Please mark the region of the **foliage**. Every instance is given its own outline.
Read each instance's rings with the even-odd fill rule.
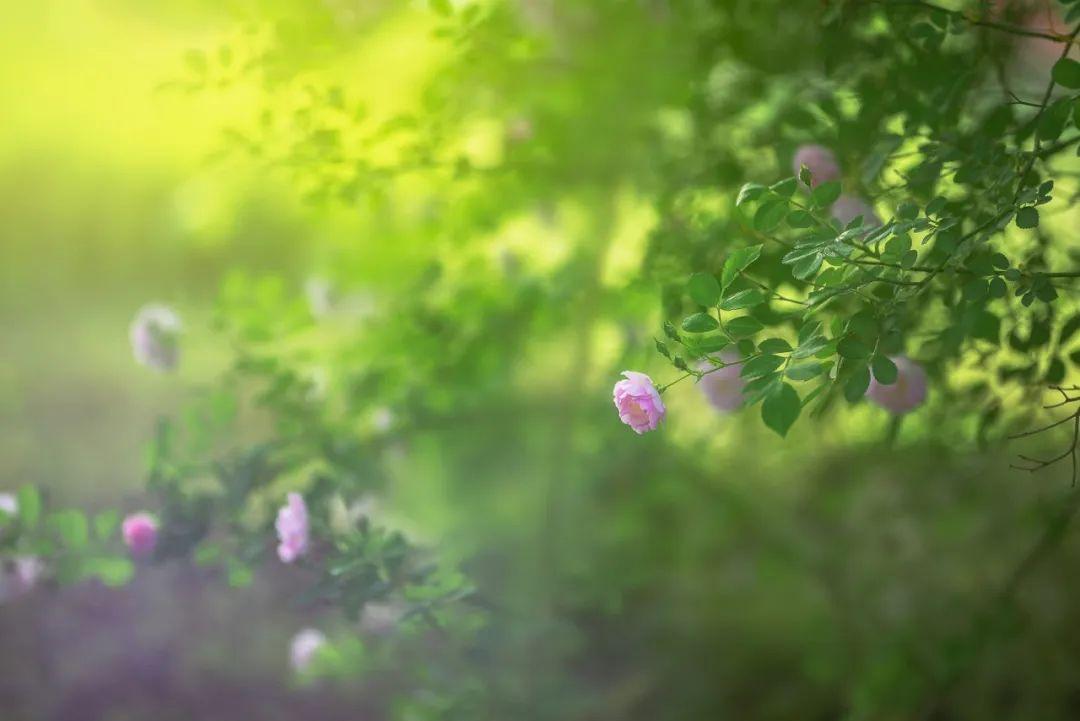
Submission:
[[[257,92],[261,102],[246,125],[226,129],[219,161],[250,163],[285,176],[315,208],[344,207],[361,216],[371,243],[342,239],[327,255],[328,309],[309,303],[279,279],[237,273],[226,282],[216,306],[215,329],[232,354],[229,369],[178,418],[162,420],[149,453],[149,485],[163,523],[155,560],[190,557],[221,568],[232,585],[250,584],[258,567],[273,563],[273,518],[287,491],[304,493],[317,547],[295,570],[298,604],[335,608],[357,623],[373,603],[404,608],[395,638],[342,642],[316,669],[326,676],[377,678],[395,669],[393,713],[400,719],[601,717],[696,717],[723,704],[688,697],[659,712],[663,691],[611,686],[600,700],[581,690],[575,655],[595,629],[646,616],[644,596],[662,593],[674,556],[655,517],[694,511],[655,488],[700,475],[708,459],[680,439],[634,438],[616,424],[603,386],[653,348],[675,371],[660,391],[738,364],[746,403],[776,435],[795,435],[799,423],[825,427],[864,399],[871,384],[899,384],[903,355],[928,369],[938,432],[969,448],[1032,426],[1048,386],[1076,404],[1067,380],[1080,363],[1076,340],[1075,156],[1080,138],[1080,65],[1069,54],[1080,30],[1080,3],[1058,3],[1066,30],[1032,29],[1027,4],[888,2],[570,1],[440,2],[418,12],[439,50],[414,108],[378,115],[363,102],[365,78],[342,78],[339,63],[396,13],[380,5],[359,29],[341,22],[334,4],[282,3],[278,20],[187,55],[181,73],[162,88],[202,94]],[[866,667],[832,657],[813,670],[832,700],[815,704],[821,716],[903,714],[934,707],[984,642],[972,642],[911,677],[904,643],[865,649]],[[7,547],[48,558],[59,580],[125,581],[132,567],[106,550],[117,518],[51,510],[39,520],[36,491],[26,490]],[[419,534],[365,508],[368,500],[423,474],[440,479],[471,516],[441,523],[470,533],[432,549]],[[788,167],[797,147],[813,143],[832,149],[843,177],[822,179],[810,166]],[[493,484],[523,484],[517,503],[536,510],[528,526],[488,496]],[[769,555],[805,557],[782,537],[756,540]],[[619,522],[595,530],[583,521],[610,501]],[[838,220],[842,198],[862,199],[870,213]],[[1080,429],[1080,412],[1038,430]],[[1048,549],[1072,516],[1051,519]],[[1076,435],[1064,453],[1034,467],[1076,457]],[[648,482],[621,488],[630,468]],[[514,229],[525,226],[530,244],[515,243]]]

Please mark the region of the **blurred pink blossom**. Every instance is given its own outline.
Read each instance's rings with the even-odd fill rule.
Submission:
[[[281,561],[285,563],[291,563],[307,553],[309,545],[309,524],[307,507],[302,496],[296,492],[288,494],[286,505],[280,508],[276,521],[276,528],[279,539],[278,554]]]
[[[177,366],[179,358],[179,336],[182,328],[179,316],[169,307],[158,304],[149,304],[140,309],[130,327],[129,335],[133,353],[136,361],[143,365],[159,371],[171,371]]]
[[[841,176],[841,171],[834,153],[829,149],[823,146],[815,144],[807,144],[799,147],[794,154],[792,163],[794,176],[799,177],[802,166],[806,166],[811,174],[811,188],[826,182],[840,180]]]
[[[632,371],[625,371],[621,374],[626,378],[616,383],[613,392],[614,404],[618,411],[620,420],[639,434],[655,429],[665,417],[666,409],[657,390],[648,375]]]
[[[121,529],[124,542],[133,556],[141,559],[148,558],[153,552],[157,544],[158,532],[158,522],[151,514],[144,512],[129,514],[124,520]]]
[[[831,212],[832,217],[845,227],[857,217],[862,216],[862,227],[867,229],[881,226],[881,222],[874,209],[868,202],[856,196],[844,194],[837,198],[832,207]]]
[[[33,590],[43,576],[45,568],[40,559],[32,556],[23,556],[10,559],[0,560],[0,603],[16,599],[25,595]]]
[[[923,367],[903,355],[890,358],[897,367],[898,372],[896,381],[890,385],[881,384],[872,376],[866,395],[871,401],[894,414],[901,415],[910,412],[923,404],[927,395],[927,377]]]
[[[737,353],[727,351],[721,354],[721,358],[727,365],[719,369],[711,363],[703,362],[698,366],[700,370],[708,373],[700,379],[699,386],[707,401],[719,412],[728,413],[735,411],[742,406],[743,400],[742,391],[746,381],[739,377],[743,366],[739,363],[740,357]]]
[[[290,645],[290,663],[295,672],[302,673],[306,671],[318,653],[327,643],[327,638],[322,632],[316,629],[308,628],[297,633],[293,638]]]

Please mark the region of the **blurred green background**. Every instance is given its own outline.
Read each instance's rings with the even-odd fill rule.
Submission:
[[[706,49],[716,39],[764,72],[805,30],[814,8],[772,3],[703,3],[693,12],[672,12],[664,2],[512,3],[504,18],[546,41],[501,42],[490,57],[461,57],[428,4],[350,0],[253,2],[43,0],[6,4],[0,40],[0,491],[37,482],[63,506],[143,508],[144,449],[158,420],[210,389],[238,352],[247,322],[275,353],[348,402],[334,421],[371,436],[372,413],[387,407],[395,422],[371,450],[371,484],[400,522],[463,567],[504,610],[471,674],[499,700],[470,718],[810,718],[1068,719],[1080,716],[1080,615],[1072,596],[1080,545],[1072,535],[1021,578],[1015,593],[995,597],[1058,512],[1063,478],[1015,474],[1004,450],[976,450],[963,441],[972,424],[934,401],[905,421],[891,446],[887,414],[866,404],[800,427],[783,443],[754,421],[715,413],[689,383],[672,390],[664,430],[640,439],[618,424],[609,402],[610,385],[624,367],[664,373],[652,350],[663,282],[685,271],[649,243],[660,222],[654,203],[684,176],[705,185],[698,135],[720,156],[708,183],[783,174],[795,137],[765,149],[757,118],[731,117],[712,134],[693,128],[686,111],[702,82],[739,84]],[[176,564],[141,570],[131,589],[53,589],[0,609],[0,694],[7,719],[451,718],[372,687],[298,685],[287,672],[287,639],[305,624],[351,633],[343,620],[294,604],[281,573],[259,570],[252,586],[233,590],[213,573]],[[135,365],[126,336],[131,318],[149,300],[174,305],[186,325],[180,370],[165,376]],[[287,327],[315,281],[329,283],[338,297],[329,315]],[[340,92],[345,113],[379,132],[326,136],[318,114]],[[799,83],[797,70],[750,83],[755,102],[774,97],[778,115]],[[388,124],[423,128],[442,145],[434,151],[396,140]],[[670,203],[693,210],[718,201],[702,189]],[[723,237],[686,249],[696,259],[724,251]],[[769,26],[768,40],[740,47],[742,33]],[[251,60],[258,79],[238,70]]]

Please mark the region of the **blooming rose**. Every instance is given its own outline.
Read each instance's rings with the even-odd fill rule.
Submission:
[[[278,554],[282,562],[291,563],[308,552],[309,543],[309,525],[307,508],[303,498],[299,493],[288,493],[287,504],[279,509],[276,522],[276,528],[279,539]]]
[[[794,155],[792,164],[795,177],[799,176],[802,166],[806,166],[811,174],[811,188],[826,182],[839,180],[841,176],[841,171],[835,156],[831,150],[823,146],[814,144],[799,146]]]
[[[631,427],[638,435],[655,429],[664,418],[666,410],[659,393],[650,378],[642,373],[625,370],[622,374],[625,379],[617,382],[614,387],[613,394],[614,403],[619,413],[620,420]]]
[[[169,307],[158,304],[149,304],[140,309],[131,325],[129,335],[134,357],[141,364],[159,371],[170,371],[176,367],[179,357],[179,348],[178,341],[181,330],[181,323],[178,315]]]
[[[863,220],[862,227],[867,229],[881,226],[881,222],[871,205],[860,197],[844,194],[837,198],[832,207],[831,212],[832,217],[845,227],[857,217],[862,216]]]
[[[125,544],[133,556],[137,558],[147,558],[152,554],[157,544],[158,532],[158,522],[151,514],[143,512],[129,514],[122,523],[122,536]]]
[[[721,354],[722,359],[727,365],[720,369],[708,362],[702,362],[698,369],[707,373],[700,380],[699,385],[707,401],[718,411],[725,413],[731,412],[741,407],[743,400],[742,392],[745,382],[740,376],[742,368],[738,354],[729,351]]]
[[[307,670],[311,663],[318,653],[327,643],[327,638],[323,633],[316,629],[307,628],[297,633],[293,638],[290,645],[290,664],[296,673],[302,673]]]
[[[901,415],[916,409],[924,403],[927,393],[927,377],[923,368],[906,357],[898,356],[890,359],[895,363],[898,372],[896,381],[890,385],[882,384],[872,377],[865,395],[873,402],[894,414]]]

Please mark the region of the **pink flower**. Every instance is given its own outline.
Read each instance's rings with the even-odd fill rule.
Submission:
[[[327,643],[326,636],[318,630],[309,628],[301,631],[295,635],[290,644],[290,663],[295,672],[302,673],[306,671],[318,653]]]
[[[144,512],[129,514],[123,521],[121,530],[124,542],[134,557],[144,559],[152,555],[157,543],[158,533],[158,522],[151,514]]]
[[[300,493],[288,493],[287,504],[279,509],[276,522],[276,528],[279,539],[278,554],[282,562],[291,563],[307,553],[309,545],[309,525],[307,508],[303,498]]]
[[[131,325],[129,335],[134,357],[140,364],[163,372],[175,369],[179,359],[179,335],[181,331],[181,323],[179,317],[171,308],[158,304],[150,304],[140,309]]]
[[[881,222],[871,205],[859,197],[845,194],[838,197],[832,207],[831,212],[832,217],[845,227],[857,217],[862,216],[863,220],[862,227],[867,229],[881,226]]]
[[[897,367],[898,373],[896,381],[890,385],[882,384],[872,377],[866,395],[871,401],[894,414],[901,415],[916,409],[924,403],[927,395],[927,375],[921,366],[904,356],[891,357]]]
[[[721,358],[727,365],[719,369],[711,363],[703,362],[699,365],[699,369],[708,373],[700,379],[699,385],[707,401],[719,412],[728,413],[736,410],[741,407],[743,400],[742,392],[745,382],[740,376],[742,366],[737,361],[741,360],[738,354],[728,351],[721,354]]]
[[[823,146],[814,144],[801,145],[796,151],[793,158],[793,171],[796,177],[800,175],[801,168],[805,165],[811,173],[811,188],[826,182],[839,180],[841,176],[841,171],[835,156],[831,150]]]
[[[614,403],[619,413],[620,420],[631,427],[638,435],[655,429],[664,418],[666,410],[659,393],[650,378],[641,372],[625,371],[621,374],[626,378],[615,384],[613,393]]]

